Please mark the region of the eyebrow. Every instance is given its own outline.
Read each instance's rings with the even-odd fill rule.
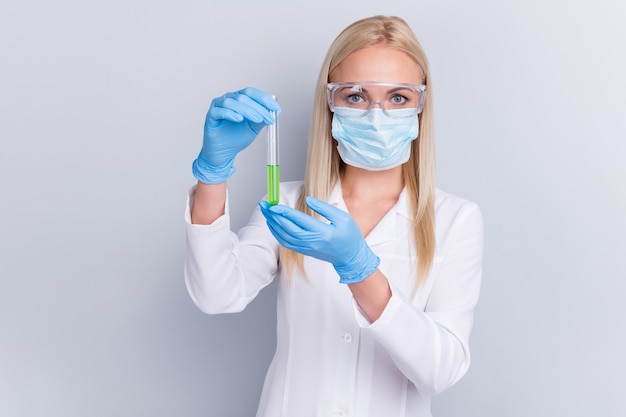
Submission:
[[[389,89],[384,91],[385,94],[395,93],[395,92],[407,90],[413,90],[412,88],[404,86],[394,86],[396,87],[392,87]],[[350,87],[346,86],[345,89],[350,90],[356,86],[359,86],[361,91],[365,93],[369,93],[368,89],[364,86],[360,84],[354,84],[354,86]],[[385,86],[376,86],[374,87],[381,88],[385,88]]]
[[[392,87],[388,89],[384,89],[381,94],[388,95],[398,93],[405,91],[415,91],[413,88],[407,87],[395,86],[397,87]],[[362,88],[359,90],[355,90],[354,93],[358,93],[361,92],[369,95],[372,91],[359,84],[354,85]],[[352,91],[352,87],[345,86],[347,87],[341,89],[344,91]],[[380,88],[385,88],[385,86],[374,86]],[[389,87],[391,86],[387,86],[387,88]]]

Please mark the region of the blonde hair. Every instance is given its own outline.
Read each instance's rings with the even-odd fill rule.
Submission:
[[[357,50],[382,43],[405,53],[418,64],[424,77],[423,84],[427,85],[425,104],[419,118],[419,135],[418,140],[413,141],[410,160],[403,166],[403,175],[414,223],[414,235],[418,256],[418,265],[413,295],[429,273],[434,255],[435,245],[434,205],[435,185],[435,156],[432,95],[432,89],[427,59],[423,49],[411,29],[403,19],[393,16],[374,16],[356,21],[344,29],[330,46],[320,71],[314,96],[313,111],[309,136],[307,159],[303,190],[296,204],[297,209],[311,215],[315,214],[305,204],[305,196],[312,196],[325,201],[330,195],[339,178],[343,163],[337,151],[331,133],[332,114],[328,107],[326,99],[326,89],[330,73],[349,55]],[[289,276],[295,266],[304,276],[303,255],[281,247],[280,260]]]

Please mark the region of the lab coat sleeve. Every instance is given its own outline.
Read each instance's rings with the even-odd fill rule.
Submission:
[[[450,229],[450,242],[444,253],[443,263],[430,292],[426,306],[423,310],[415,306],[398,290],[392,286],[392,296],[381,316],[373,323],[365,322],[361,316],[358,321],[365,331],[371,332],[379,344],[385,348],[396,365],[420,391],[433,395],[440,393],[454,384],[467,372],[470,362],[469,339],[473,321],[473,310],[478,300],[482,275],[483,225],[480,210],[475,204],[469,203],[455,216],[453,225]]]
[[[186,243],[184,274],[187,289],[195,305],[202,311],[209,314],[240,312],[255,298],[259,291],[270,283],[277,272],[278,264],[278,244],[269,231],[257,206],[248,223],[236,234],[231,231],[228,202],[226,206],[226,213],[210,225],[196,225],[191,223],[190,210],[195,190],[194,186],[189,192],[185,213]]]

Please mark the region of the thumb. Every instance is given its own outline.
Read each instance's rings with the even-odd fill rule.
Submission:
[[[340,220],[342,220],[349,216],[349,214],[334,206],[328,203],[310,196],[306,196],[306,201],[307,205],[315,212],[327,219],[332,223],[336,223]]]

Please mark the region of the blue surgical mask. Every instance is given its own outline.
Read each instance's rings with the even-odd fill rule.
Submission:
[[[411,153],[411,142],[417,138],[419,130],[418,118],[414,109],[387,110],[393,117],[388,116],[382,109],[376,108],[371,109],[365,116],[355,117],[356,113],[361,114],[360,110],[344,108],[336,108],[332,119],[332,135],[338,142],[337,148],[340,156],[346,164],[360,168],[375,171],[384,170],[396,167],[408,161]]]

